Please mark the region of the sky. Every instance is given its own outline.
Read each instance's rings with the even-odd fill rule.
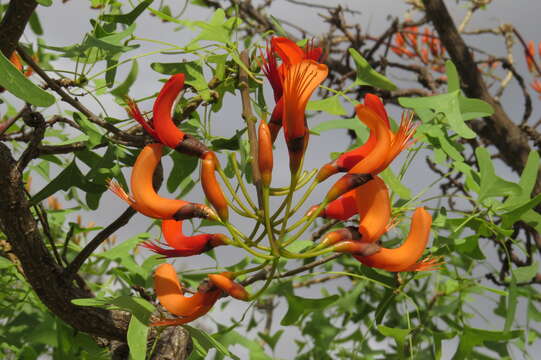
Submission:
[[[57,2],[48,9],[40,6],[38,10],[48,45],[55,46],[64,46],[82,41],[84,34],[92,29],[89,20],[97,14],[89,9],[88,2],[71,0],[64,4]],[[503,23],[515,24],[525,39],[540,41],[537,16],[541,9],[541,0],[495,0],[486,11],[478,11],[472,19],[471,28],[495,27]],[[351,1],[318,1],[327,5],[342,4],[361,13],[355,16],[363,30],[368,30],[374,35],[382,33],[390,24],[389,14],[403,18],[407,8],[403,3],[395,0],[371,0]],[[320,14],[323,10],[307,9],[284,0],[275,0],[269,12],[274,16],[302,26],[316,36],[327,27],[322,27]],[[139,20],[135,34],[141,38],[157,40],[182,45],[188,42],[195,34],[189,30],[175,31],[176,25],[163,23],[146,13]],[[335,130],[320,136],[311,136],[305,168],[317,168],[329,160],[328,155],[330,151],[342,151],[350,142],[344,131]],[[156,80],[164,77],[150,69],[150,62],[174,61],[171,56],[153,55],[139,59],[140,76],[129,94],[135,98],[148,96],[158,91],[162,84]],[[234,134],[234,129],[242,127],[240,115],[240,98],[228,95],[222,111],[213,124],[214,135],[229,137]],[[99,226],[106,226],[126,206],[111,194],[104,194],[99,211],[90,212],[83,217],[88,221],[93,221]],[[424,166],[424,157],[419,157],[407,174],[405,182],[415,193],[431,182],[430,171]],[[275,154],[277,168],[273,175],[275,183],[286,185],[290,179],[287,169],[287,154],[283,141],[278,141]],[[117,233],[120,240],[129,238],[149,227],[150,220],[141,215],[136,215],[127,226]],[[519,89],[512,83],[502,101],[506,110],[512,117],[520,118],[523,110],[522,102],[512,95]],[[504,45],[501,39],[490,34],[468,42],[490,52],[503,54]],[[297,330],[287,327],[287,336],[283,336],[276,353],[277,357],[290,358],[295,350],[292,339],[300,335]],[[178,269],[214,266],[214,262],[208,257],[203,255],[186,260],[178,260],[174,262]],[[233,249],[222,248],[217,250],[218,257],[225,260],[219,265],[230,265],[241,259],[239,252]],[[228,321],[231,313],[241,314],[246,305],[235,302],[228,313],[213,310],[211,317],[221,322]],[[210,14],[206,9],[189,4],[184,13],[186,19],[208,19]],[[125,111],[110,98],[105,101],[107,112],[114,116],[125,117]],[[455,1],[447,1],[456,22],[463,17],[466,10],[460,3],[456,5]],[[133,54],[141,54],[163,48],[149,41],[143,41],[141,47]],[[314,193],[307,203],[311,205],[319,202],[331,181]],[[519,47],[515,44],[516,66],[525,74],[525,64]],[[319,115],[310,120],[310,126],[332,119],[329,115]],[[516,175],[511,173],[505,167],[499,166],[499,175],[509,179],[516,179]],[[316,287],[298,294],[309,297],[318,297],[320,290]],[[73,69],[73,65],[63,59],[54,63],[57,68]],[[96,113],[103,113],[96,103],[88,99],[82,99]],[[275,313],[275,325],[285,313],[286,306],[280,306]],[[131,67],[129,63],[119,69],[118,79],[123,79]],[[185,3],[173,1],[172,12],[176,14]],[[539,118],[539,102],[534,102],[534,120]],[[202,201],[196,190],[186,200]],[[143,110],[150,110],[153,102],[149,101],[141,104]],[[45,183],[35,180],[33,191],[39,190]],[[450,342],[444,351],[451,355],[455,345]],[[399,109],[394,108],[389,111],[394,118],[399,118]],[[331,287],[347,285],[347,281],[336,281]],[[27,31],[25,39],[31,42],[35,37]],[[273,101],[268,87],[266,97],[269,104]],[[249,224],[239,220],[238,225],[241,229]],[[403,76],[390,77],[400,83]],[[202,321],[203,326],[209,326],[208,322]],[[168,173],[167,163],[164,174]]]

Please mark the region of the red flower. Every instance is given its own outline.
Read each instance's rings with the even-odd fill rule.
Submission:
[[[270,43],[270,47],[267,43],[266,56],[261,55],[262,61],[262,70],[271,84],[273,91],[276,104],[270,119],[269,124],[273,142],[274,142],[281,127],[282,127],[283,103],[282,97],[283,93],[283,81],[287,68],[304,60],[310,60],[319,61],[322,53],[322,49],[314,46],[312,42],[309,42],[304,49],[299,47],[296,43],[291,40],[284,37],[273,37]],[[278,66],[277,55],[281,58],[282,64]]]
[[[187,236],[183,234],[182,227],[182,221],[170,220],[163,220],[161,228],[165,240],[170,249],[159,246],[159,243],[148,241],[141,244],[144,247],[167,258],[172,257],[185,257],[200,254],[218,246],[226,244],[227,240],[226,236],[222,234],[203,234],[192,236]]]

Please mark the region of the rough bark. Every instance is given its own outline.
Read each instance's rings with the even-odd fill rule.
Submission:
[[[64,271],[55,261],[45,246],[37,224],[31,211],[29,202],[25,194],[22,176],[18,169],[17,164],[6,145],[0,142],[0,200],[0,228],[5,234],[13,252],[20,261],[26,278],[40,299],[50,310],[64,321],[79,330],[101,337],[110,339],[125,340],[129,317],[123,312],[115,312],[97,308],[75,306],[71,303],[71,299],[93,297],[90,291],[78,287],[73,283],[68,281],[64,275]]]
[[[11,0],[0,25],[0,51],[7,57],[11,56],[17,45],[19,40],[23,33],[27,23],[38,4],[35,0]]]

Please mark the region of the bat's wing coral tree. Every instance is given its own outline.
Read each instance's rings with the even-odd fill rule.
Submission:
[[[219,357],[237,358],[228,345],[240,345],[249,349],[251,358],[267,359],[264,348],[274,351],[288,325],[299,327],[299,359],[376,358],[382,354],[372,343],[397,343],[390,351],[398,358],[439,357],[443,340],[461,335],[456,358],[465,358],[475,345],[518,338],[511,326],[517,305],[517,285],[528,276],[513,272],[509,293],[488,287],[472,275],[472,264],[484,256],[477,241],[486,237],[503,244],[510,258],[517,258],[508,242],[519,220],[534,228],[540,221],[532,211],[541,197],[529,198],[540,157],[532,151],[518,185],[496,176],[490,153],[481,145],[468,152],[463,149],[477,137],[465,121],[492,115],[492,108],[484,101],[464,96],[457,71],[437,33],[424,24],[405,23],[389,30],[378,46],[386,43],[385,56],[421,63],[439,93],[416,92],[405,97],[391,80],[378,71],[394,65],[386,60],[376,67],[371,53],[360,42],[342,49],[343,60],[355,68],[337,79],[335,54],[330,39],[292,39],[273,31],[235,41],[246,7],[234,11],[216,10],[208,22],[179,20],[162,8],[152,8],[152,1],[141,1],[130,13],[120,14],[118,5],[92,22],[93,29],[80,45],[63,48],[40,43],[37,51],[21,45],[0,60],[2,94],[26,101],[22,111],[0,125],[0,141],[29,144],[17,161],[5,155],[7,146],[0,142],[0,168],[14,180],[0,179],[1,220],[0,251],[11,262],[0,266],[28,278],[40,300],[61,319],[54,328],[77,344],[86,341],[68,331],[64,321],[77,329],[102,338],[126,341],[133,359],[154,358],[174,330],[188,331],[193,341],[193,358],[204,358],[213,347]],[[509,308],[504,331],[492,332],[468,327],[464,304],[485,290],[500,295],[497,311]],[[190,41],[180,45],[136,36],[134,20],[147,11],[163,21],[200,32]],[[85,224],[81,217],[66,226],[69,215],[83,207],[111,216],[102,198],[104,194],[126,210],[106,228]],[[79,100],[94,85],[96,94],[108,87],[121,116],[95,114]],[[75,61],[74,80],[52,80],[51,55],[43,56],[44,49]],[[118,242],[111,235],[135,215],[149,230]],[[45,121],[35,107],[51,107],[56,101],[52,91],[76,110]],[[171,60],[150,64],[154,78],[143,87],[137,79],[140,59],[158,54]],[[540,76],[533,42],[525,51],[525,61],[533,77]],[[24,252],[24,240],[41,231],[49,242]],[[330,129],[348,129],[354,136],[348,146],[333,140]],[[38,270],[12,257],[4,237],[17,254],[41,260]],[[123,82],[113,88],[117,69],[130,60],[131,70]],[[443,179],[460,188],[458,194],[433,193]],[[49,181],[36,193],[27,185],[35,172]],[[151,42],[160,49],[126,58],[145,42]],[[195,327],[196,320],[206,324],[217,323],[217,332],[211,335]],[[427,177],[418,157],[425,157],[438,176]],[[54,194],[63,190],[74,208],[63,208]],[[287,308],[277,331],[274,310]],[[22,221],[40,225],[18,232],[15,226]],[[54,292],[42,284],[51,273],[55,276]],[[7,319],[5,332],[16,328],[19,320]],[[47,85],[39,88],[30,80],[38,75]],[[321,295],[303,292],[311,286],[320,286]],[[78,358],[79,353],[67,351],[58,358]],[[215,318],[232,317],[227,326]],[[93,66],[100,61],[107,65],[100,71]],[[466,212],[452,206],[472,205]],[[452,210],[442,205],[442,199],[449,200]],[[272,18],[273,29],[280,30],[277,20]],[[538,79],[531,86],[540,93]],[[22,203],[28,211],[15,212]],[[47,198],[48,215],[41,204]],[[88,233],[100,230],[90,241]],[[112,330],[103,335],[104,324]]]

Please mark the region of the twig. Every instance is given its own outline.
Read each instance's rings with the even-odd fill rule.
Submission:
[[[313,268],[328,262],[334,260],[343,255],[344,254],[338,253],[324,258],[323,259],[317,260],[299,267],[283,273],[278,275],[274,276],[274,278],[283,278],[295,275]],[[268,270],[263,269],[251,277],[241,282],[241,285],[246,286],[262,280],[266,280],[268,275]]]
[[[519,31],[514,27],[512,27],[512,30],[515,35],[518,39],[524,48],[524,50],[526,55],[531,61],[534,65],[538,74],[541,74],[541,69],[532,55],[528,50],[528,46]]]
[[[123,226],[126,225],[136,212],[133,208],[129,207],[115,220],[109,225],[97,234],[82,250],[68,266],[65,271],[66,277],[71,277],[75,275],[88,257],[110,236],[116,231]]]
[[[2,136],[17,120],[21,117],[28,107],[28,105],[27,105],[21,109],[14,117],[2,123],[0,123],[0,136]]]
[[[44,136],[46,127],[45,122],[41,113],[37,112],[32,112],[27,106],[23,112],[22,116],[26,124],[34,128],[27,146],[23,153],[17,162],[17,170],[22,172],[28,164],[36,155],[38,153],[37,148],[41,142]]]
[[[48,86],[60,96],[63,101],[69,104],[86,116],[90,121],[109,131],[122,139],[129,140],[137,143],[141,142],[141,137],[128,134],[124,132],[108,122],[103,120],[92,112],[76,99],[68,94],[57,82],[50,78],[42,68],[26,53],[22,47],[17,46],[17,51],[23,60],[46,82]]]

